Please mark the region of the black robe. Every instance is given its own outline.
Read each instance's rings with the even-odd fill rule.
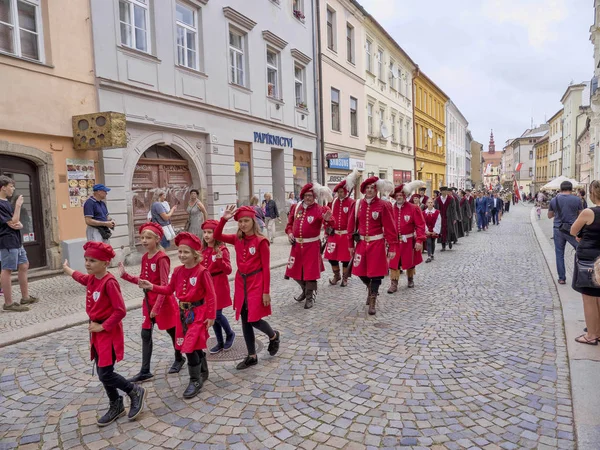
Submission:
[[[456,202],[452,196],[448,195],[446,198],[445,202],[442,202],[442,196],[437,197],[434,203],[435,208],[440,211],[441,221],[441,231],[437,242],[445,244],[450,242],[454,243],[457,239],[456,225],[457,219],[457,208],[455,204]]]
[[[462,198],[460,201],[460,208],[462,215],[462,224],[464,232],[468,232],[472,231],[472,212],[469,200],[466,198]]]

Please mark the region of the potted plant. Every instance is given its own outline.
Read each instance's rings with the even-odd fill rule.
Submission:
[[[305,102],[302,101],[297,104],[297,107],[303,109],[307,109],[307,106]]]
[[[298,19],[303,21],[305,19],[305,15],[302,12],[302,11],[294,9],[293,12],[294,16]]]

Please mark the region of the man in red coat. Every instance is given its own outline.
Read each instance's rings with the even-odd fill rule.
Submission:
[[[309,309],[313,307],[317,288],[317,282],[320,278],[320,272],[325,271],[320,249],[321,241],[321,230],[324,224],[332,226],[331,218],[332,214],[328,206],[321,207],[315,200],[325,190],[329,191],[330,200],[331,196],[329,189],[317,184],[308,183],[301,189],[300,196],[302,202],[292,207],[288,216],[288,223],[285,230],[292,247],[285,274],[286,279],[293,278],[302,288],[302,294],[294,299],[299,302],[305,300],[304,308]]]
[[[423,242],[426,241],[425,228],[425,221],[420,207],[413,203],[410,203],[406,198],[412,191],[412,183],[397,186],[393,194],[396,200],[394,208],[394,218],[398,232],[399,250],[395,257],[390,262],[390,275],[391,283],[387,292],[390,294],[397,292],[400,273],[400,267],[407,271],[408,283],[409,288],[414,288],[414,281],[415,267],[423,261],[422,256]]]
[[[347,281],[350,274],[348,269],[351,258],[349,249],[351,246],[351,236],[348,232],[348,222],[351,211],[354,207],[355,201],[348,196],[347,183],[345,179],[335,187],[334,192],[337,196],[333,201],[331,205],[333,226],[327,229],[329,233],[324,257],[331,263],[334,276],[329,281],[331,285],[335,285],[341,280],[341,287],[347,286]],[[340,263],[341,261],[344,269],[341,275]]]
[[[356,249],[350,248],[353,253],[353,274],[357,275],[368,288],[367,303],[369,307],[368,313],[373,316],[376,312],[376,300],[382,280],[387,275],[389,261],[395,257],[397,251],[398,239],[396,228],[391,208],[388,202],[377,197],[377,192],[386,185],[385,180],[381,180],[377,177],[369,177],[361,184],[360,191],[366,196],[361,200],[359,200],[351,212],[348,224],[348,232],[352,235],[358,231]],[[386,252],[386,243],[388,247]]]

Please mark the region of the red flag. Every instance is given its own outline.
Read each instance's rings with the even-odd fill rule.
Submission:
[[[515,172],[519,172],[521,169],[523,165],[523,163],[518,163],[515,169]]]
[[[520,194],[517,183],[516,178],[513,176],[514,185],[513,186],[514,193],[517,200],[520,201],[521,199]]]

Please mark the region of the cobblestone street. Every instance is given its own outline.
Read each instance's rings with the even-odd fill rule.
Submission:
[[[283,281],[283,267],[273,270],[272,294],[275,314],[268,321],[283,334],[280,353],[272,358],[263,350],[259,356],[259,366],[238,372],[233,361],[210,361],[210,377],[197,398],[183,401],[182,394],[188,379],[186,367],[178,376],[165,374],[173,359],[168,335],[156,330],[153,364],[154,380],[143,385],[149,389],[146,411],[133,423],[124,418],[103,429],[96,427],[96,417],[109,404],[96,376],[92,376],[86,326],[79,326],[0,349],[0,449],[112,448],[144,450],[152,448],[311,449],[413,448],[450,449],[474,448],[491,449],[575,449],[573,416],[562,316],[556,291],[530,224],[530,208],[517,204],[498,226],[462,239],[451,251],[437,253],[434,263],[418,266],[414,289],[406,289],[406,277],[401,277],[399,293],[386,295],[388,280],[384,280],[375,318],[366,314],[364,287],[355,277],[347,288],[331,287],[323,276],[316,306],[308,312],[292,299],[299,289],[293,281]],[[133,309],[125,318],[125,360],[117,365],[117,371],[129,377],[139,371],[141,312]],[[73,283],[64,301],[83,303],[83,288]],[[1,314],[0,331],[10,332],[9,325]],[[234,327],[242,343],[241,329],[238,323]],[[45,282],[51,287],[60,277]]]

